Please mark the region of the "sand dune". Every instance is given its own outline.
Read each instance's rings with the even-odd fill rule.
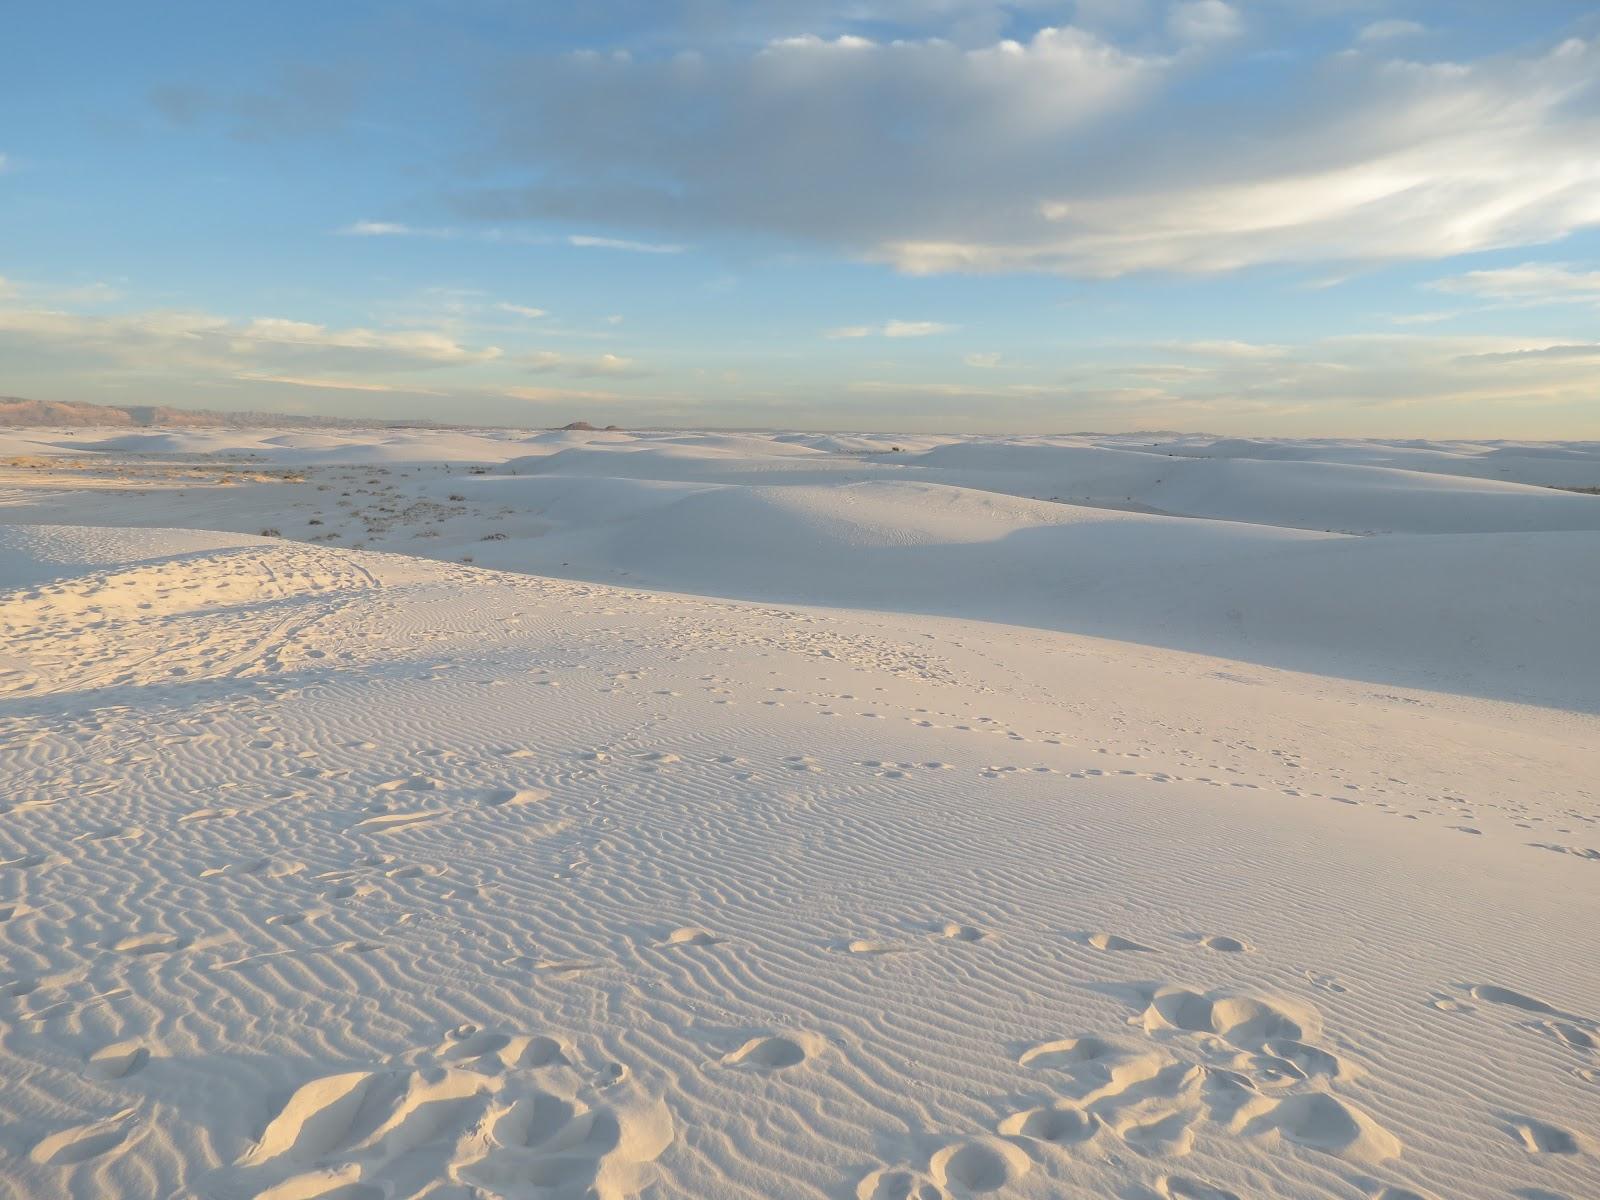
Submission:
[[[296,483],[196,478],[207,459],[167,458],[192,472],[172,479],[137,478],[112,520],[165,527],[200,526],[391,550],[512,570],[729,597],[959,616],[1102,636],[1359,679],[1594,710],[1600,641],[1590,635],[1592,597],[1600,586],[1600,497],[1458,474],[1461,463],[1498,459],[1499,447],[1452,449],[1369,443],[1237,443],[1144,443],[1083,439],[907,439],[896,453],[874,438],[830,439],[810,435],[384,432],[371,434],[232,433],[257,469],[294,470]],[[33,470],[6,497],[9,519],[78,522],[106,511],[104,500],[58,473],[59,493]],[[1558,462],[1577,483],[1600,478],[1600,451],[1584,446],[1515,447],[1514,462]],[[216,433],[117,436],[194,439],[214,455]],[[1448,466],[1444,472],[1375,465],[1386,458]],[[440,439],[442,463],[423,461],[432,436]],[[113,476],[126,455],[104,454]]]
[[[1095,444],[966,450],[947,439],[716,435],[328,435],[225,431],[138,457],[51,434],[0,486],[0,996],[0,1195],[308,1200],[732,1197],[1479,1200],[1600,1195],[1600,981],[1592,951],[1600,912],[1594,538],[1584,498],[1375,462],[1295,462],[1290,451],[1352,457],[1361,446],[1223,446],[1173,495],[1197,511],[1169,516],[1057,501],[975,479],[1153,457]],[[1391,514],[1370,536],[1259,520],[1279,502],[1291,513]],[[1364,452],[1479,462],[1493,450],[1444,445]],[[1518,449],[1513,459],[1592,470],[1588,457]]]

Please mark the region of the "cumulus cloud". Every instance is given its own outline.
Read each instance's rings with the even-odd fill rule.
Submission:
[[[824,336],[831,340],[859,339],[873,337],[881,337],[893,339],[916,338],[936,335],[953,331],[957,326],[933,321],[911,321],[892,319],[880,325],[857,325],[840,327],[825,331]]]
[[[1359,40],[1367,43],[1388,41],[1420,35],[1425,32],[1425,26],[1414,20],[1391,18],[1372,22],[1363,27],[1359,34]]]
[[[1223,0],[1181,0],[1169,10],[1167,25],[1172,35],[1181,41],[1195,43],[1221,42],[1236,37],[1243,31],[1243,22],[1237,10]]]
[[[1478,270],[1436,281],[1430,286],[1439,291],[1473,296],[1496,301],[1535,305],[1543,304],[1600,302],[1600,270],[1581,270],[1564,263],[1527,262],[1514,267]]]
[[[856,36],[788,36],[751,51],[710,50],[663,58],[587,54],[525,60],[494,88],[486,122],[496,141],[485,157],[524,184],[458,188],[452,202],[476,220],[596,221],[641,233],[750,232],[812,242],[913,273],[1043,271],[1104,278],[1136,271],[1221,272],[1260,264],[1415,260],[1546,241],[1600,222],[1600,49],[1580,38],[1540,51],[1451,63],[1387,58],[1384,38],[1297,71],[1267,105],[1254,93],[1233,107],[1158,104],[1176,84],[1239,69],[1225,49],[1204,55],[1124,48],[1089,30],[1065,26],[972,48],[938,40],[879,42]],[[1237,13],[1219,0],[1167,10],[1190,42],[1236,29]]]

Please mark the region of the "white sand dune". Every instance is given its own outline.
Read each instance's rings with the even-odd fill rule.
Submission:
[[[136,452],[91,432],[7,434],[0,543],[0,1196],[490,1200],[669,1197],[1213,1200],[1578,1200],[1600,1194],[1600,667],[1593,621],[1600,500],[1415,463],[1485,466],[1494,446],[1162,443],[796,435],[646,435],[165,433]],[[1573,487],[1595,482],[1596,448],[1516,446],[1514,470],[1555,462]],[[1051,478],[1084,484],[1075,504],[1032,489]]]
[[[231,431],[242,469],[295,469],[302,482],[140,476],[112,513],[103,494],[72,482],[53,494],[34,471],[0,496],[7,519],[219,528],[386,549],[519,571],[728,597],[959,616],[1123,639],[1319,673],[1593,711],[1600,703],[1600,638],[1593,637],[1593,597],[1600,588],[1600,497],[1527,484],[1465,477],[1456,468],[1498,456],[1495,446],[1444,449],[1374,443],[1210,443],[1220,454],[1206,458],[1203,445],[1107,439],[831,439],[808,435],[384,432],[374,435]],[[1560,462],[1575,487],[1600,481],[1600,448],[1517,445],[1515,461]],[[1392,457],[1447,466],[1443,473],[1372,464]],[[217,433],[119,435],[200,440],[214,455]],[[140,461],[200,469],[206,461],[173,454]],[[424,462],[430,437],[440,440],[442,462]],[[78,444],[102,445],[93,432],[78,432]]]

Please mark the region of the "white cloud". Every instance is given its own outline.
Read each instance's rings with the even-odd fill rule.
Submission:
[[[1103,277],[1141,271],[1219,272],[1272,263],[1365,263],[1424,259],[1549,241],[1600,222],[1600,45],[1576,38],[1541,52],[1514,52],[1461,63],[1404,61],[1373,53],[1335,53],[1288,76],[1280,91],[1206,105],[1154,104],[1164,89],[1239,70],[1231,54],[1136,53],[1080,28],[1064,26],[971,49],[947,42],[789,37],[750,53],[705,53],[673,59],[541,58],[500,82],[490,114],[502,174],[526,170],[527,185],[461,190],[456,205],[478,219],[598,220],[635,230],[749,232],[817,244],[914,273],[1036,271]],[[1220,3],[1180,5],[1168,13],[1192,37],[1228,31],[1234,10]]]
[[[1287,354],[1287,348],[1282,345],[1254,343],[1232,340],[1199,340],[1164,344],[1166,349],[1204,357],[1230,359],[1257,359],[1278,358]]]
[[[401,393],[417,395],[442,396],[446,393],[385,384],[335,379],[320,379],[249,373],[242,373],[233,377],[244,382],[259,382],[280,384],[313,389],[324,389],[382,393]]]
[[[862,325],[839,327],[824,332],[824,337],[832,340],[880,337],[895,339],[916,338],[936,335],[954,331],[958,326],[932,321],[911,321],[891,319],[881,325],[871,326]]]
[[[548,315],[547,310],[539,308],[519,305],[501,301],[496,307],[501,310],[530,319],[542,318]]]
[[[245,323],[206,313],[159,311],[93,316],[46,308],[0,308],[0,344],[19,357],[63,363],[75,369],[108,364],[131,371],[222,375],[231,378],[243,374],[281,375],[302,378],[305,367],[324,373],[406,372],[491,363],[502,356],[498,346],[468,346],[449,334],[434,331],[339,328],[280,318],[258,318]]]
[[[1394,315],[1389,318],[1391,323],[1397,325],[1415,325],[1440,323],[1454,319],[1462,314],[1461,310],[1435,310],[1429,311]]]
[[[1534,305],[1543,304],[1600,302],[1600,270],[1580,270],[1563,263],[1528,262],[1515,267],[1479,270],[1436,281],[1429,286],[1439,291],[1474,296],[1497,301]]]
[[[680,254],[687,248],[677,243],[657,243],[591,235],[574,234],[561,239],[541,234],[496,228],[464,229],[447,226],[425,227],[402,222],[361,219],[335,230],[338,235],[356,237],[403,237],[448,240],[467,238],[499,243],[509,242],[531,245],[550,245],[558,239],[575,248],[597,248],[648,254]]]
[[[593,357],[574,356],[554,351],[539,351],[525,357],[522,362],[526,369],[534,373],[559,373],[577,377],[607,376],[622,377],[643,374],[631,358],[608,353]]]
[[[449,228],[430,228],[418,227],[398,222],[360,219],[335,231],[344,236],[369,237],[409,237],[452,238],[457,236],[457,231]]]
[[[1196,43],[1220,42],[1236,37],[1243,31],[1243,22],[1237,10],[1222,0],[1181,0],[1169,9],[1167,24],[1169,32],[1181,41]]]
[[[882,335],[887,338],[917,338],[941,334],[954,330],[956,326],[939,322],[891,320],[882,327]]]
[[[680,254],[686,248],[680,244],[652,243],[605,237],[585,235],[572,235],[567,238],[568,243],[574,247],[587,248],[598,248],[652,254]]]
[[[618,392],[595,390],[539,387],[514,387],[505,389],[501,393],[508,397],[533,403],[558,403],[578,400],[597,401],[617,401],[625,398]]]
[[[1417,36],[1425,32],[1425,27],[1417,21],[1405,19],[1382,19],[1368,24],[1362,28],[1358,36],[1360,41],[1368,43],[1390,41],[1397,39]]]
[[[998,353],[992,352],[978,353],[968,353],[963,360],[968,367],[980,369],[995,369],[1001,366],[1002,356]]]

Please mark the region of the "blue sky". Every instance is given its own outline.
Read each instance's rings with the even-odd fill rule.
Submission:
[[[1600,437],[1600,7],[1561,0],[778,0],[593,0],[583,5],[482,0],[221,5],[169,2],[30,5],[11,12],[0,80],[0,392],[36,398],[543,425],[579,418],[633,425],[1027,431],[1159,428],[1259,434]]]

